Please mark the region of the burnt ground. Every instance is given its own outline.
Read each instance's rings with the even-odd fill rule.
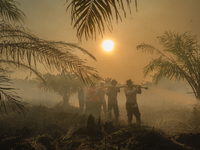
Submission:
[[[122,125],[116,125],[111,122],[106,122],[100,118],[93,121],[95,122],[88,124],[88,115],[84,114],[78,114],[78,109],[69,105],[68,111],[57,111],[53,109],[42,106],[35,107],[30,107],[28,113],[25,117],[15,113],[12,114],[10,119],[4,115],[1,115],[0,120],[1,121],[0,128],[0,150],[45,150],[102,150],[127,150],[131,149],[142,150],[196,150],[200,149],[200,132],[192,130],[188,132],[183,131],[175,134],[168,134],[162,130],[151,126],[142,125],[141,127],[136,127],[134,123],[132,126]]]

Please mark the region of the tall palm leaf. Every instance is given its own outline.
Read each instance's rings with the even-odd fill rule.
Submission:
[[[126,3],[128,7],[129,11],[130,10],[130,6],[131,0],[72,0],[69,4],[67,8],[67,11],[70,7],[71,9],[71,20],[73,25],[77,30],[77,37],[81,40],[84,33],[86,39],[91,38],[96,38],[97,31],[102,36],[105,30],[105,26],[107,26],[110,31],[112,30],[112,25],[113,15],[115,15],[116,22],[117,21],[122,19],[120,14],[120,10],[123,11],[125,18],[126,16],[126,8],[124,7],[124,3]],[[137,9],[137,0],[135,0],[135,5]]]
[[[158,82],[161,77],[165,77],[170,78],[176,80],[185,79],[190,85],[194,92],[195,95],[199,100],[200,96],[200,46],[196,44],[198,44],[197,36],[193,36],[188,32],[186,32],[182,34],[170,32],[165,32],[164,36],[159,36],[158,39],[160,43],[164,48],[162,51],[157,49],[150,45],[146,44],[142,44],[137,46],[137,49],[146,52],[151,52],[149,53],[155,52],[159,58],[155,59],[152,59],[148,65],[144,67],[144,74],[145,76],[154,71],[156,72],[153,76],[153,81]]]
[[[24,103],[20,102],[21,98],[12,90],[16,90],[13,88],[6,88],[1,84],[0,85],[0,103],[1,101],[0,109],[2,112],[3,108],[8,115],[7,109],[7,105],[12,107],[12,109],[17,111],[19,113],[23,112],[21,113],[25,114],[27,110],[24,106]],[[11,0],[1,0],[0,3],[0,14],[1,22],[25,22],[25,15],[22,11],[17,8],[17,4],[15,1]],[[8,79],[8,77],[3,74],[3,75],[0,76],[0,83],[7,83],[9,82],[10,84],[10,79]],[[1,56],[1,62],[5,62],[6,61],[2,59],[2,57]],[[4,68],[1,68],[1,73],[3,69]],[[1,35],[1,31],[0,33]]]
[[[10,60],[0,59],[0,66],[3,68],[1,69],[9,67],[7,68],[13,68],[14,70],[19,69],[20,71],[24,70],[28,70],[31,72],[29,73],[34,73],[37,77],[38,78],[44,82],[46,82],[43,77],[41,73],[37,70],[37,68],[29,66],[25,64],[17,62]]]
[[[13,0],[0,0],[0,18],[3,20],[13,21],[16,22],[20,21],[21,22],[25,22],[25,15],[22,11],[17,8],[17,4],[20,4],[18,3]]]
[[[15,6],[19,4],[12,0],[0,0],[0,18],[3,20],[0,20],[0,67],[6,67],[5,64],[10,66],[14,66],[20,69],[27,68],[33,72],[42,79],[42,75],[38,72],[37,68],[38,64],[42,64],[44,66],[50,71],[54,71],[55,69],[59,71],[63,71],[66,73],[71,72],[77,75],[80,79],[86,83],[92,82],[92,80],[89,76],[96,78],[100,78],[95,68],[87,66],[85,61],[81,59],[73,53],[75,50],[79,50],[88,55],[93,59],[96,60],[94,56],[86,50],[80,47],[76,44],[63,42],[51,41],[47,41],[39,38],[30,33],[27,28],[26,30],[22,27],[17,27],[5,22],[19,21],[24,22],[25,20],[25,14]],[[10,93],[14,88],[10,88],[4,89],[0,88],[0,95],[4,97],[4,99],[0,99],[2,106],[6,109],[5,100],[11,105],[14,110],[22,111],[23,112],[27,110],[22,105],[19,100],[20,98]]]
[[[18,96],[16,92],[17,89],[15,88],[11,88],[10,86],[12,83],[10,79],[5,75],[6,71],[1,68],[0,71],[0,103],[0,112],[4,111],[3,110],[9,115],[8,109],[8,107],[10,108],[9,110],[13,110],[16,111],[21,114],[22,112],[25,115],[27,111],[27,110],[24,105],[26,103],[22,102],[21,101],[21,97]]]
[[[26,30],[22,27],[13,26],[2,21],[0,24],[0,55],[3,60],[7,60],[10,64],[11,61],[29,67],[33,68],[33,67],[37,68],[38,63],[42,64],[48,69],[52,71],[56,69],[59,71],[63,71],[68,72],[72,72],[81,77],[81,79],[87,79],[88,75],[95,77],[99,77],[96,70],[92,67],[86,66],[86,62],[73,53],[75,50],[79,50],[88,55],[93,59],[96,60],[94,56],[86,50],[80,47],[76,44],[70,43],[51,41],[47,41],[39,38],[30,33],[26,28]],[[2,19],[6,18],[7,20],[18,21],[24,21],[25,16],[23,12],[16,7],[17,3],[13,0],[2,0],[0,3],[0,15]],[[89,79],[84,81],[91,80]],[[19,65],[17,66],[23,66]]]
[[[85,65],[87,61],[80,59],[77,55],[73,53],[75,50],[79,50],[88,55],[93,59],[96,60],[94,56],[86,50],[80,47],[76,44],[71,43],[67,43],[60,41],[59,42],[55,41],[47,41],[39,38],[30,33],[22,27],[18,28],[1,22],[0,27],[0,55],[2,59],[9,61],[13,61],[19,64],[21,63],[28,66],[37,68],[37,65],[40,64],[44,65],[47,69],[51,71],[56,70],[60,71],[71,72],[82,78],[81,79],[85,82],[91,82],[85,77],[92,76],[96,78],[100,78],[99,77],[95,68]]]

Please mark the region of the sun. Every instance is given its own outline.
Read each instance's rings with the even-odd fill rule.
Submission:
[[[105,40],[102,45],[103,49],[108,52],[112,51],[114,46],[114,42],[111,40]]]

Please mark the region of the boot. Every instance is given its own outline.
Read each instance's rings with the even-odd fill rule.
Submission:
[[[110,111],[106,113],[108,114],[108,116],[107,120],[108,118],[108,122],[111,122],[112,120],[112,112]]]
[[[141,120],[136,120],[136,127],[141,127]]]
[[[131,125],[132,123],[132,116],[128,116],[128,125]]]
[[[118,125],[119,121],[119,117],[116,117],[116,125]]]
[[[132,123],[132,121],[128,119],[128,125],[131,125]]]

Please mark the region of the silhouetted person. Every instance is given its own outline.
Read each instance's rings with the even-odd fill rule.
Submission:
[[[90,89],[89,87],[88,90],[90,94],[90,109],[92,114],[96,117],[98,116],[98,111],[99,107],[98,100],[98,95],[97,97],[96,92],[97,90],[95,85],[91,85]]]
[[[138,86],[133,85],[133,83],[131,79],[130,79],[126,81],[127,87],[124,88],[124,92],[126,96],[126,107],[128,120],[128,124],[130,125],[132,124],[133,114],[136,118],[136,124],[137,126],[141,126],[141,120],[140,115],[141,115],[138,107],[137,98],[137,94],[141,94],[142,93],[141,88],[141,86],[137,85]]]
[[[78,93],[78,97],[79,103],[80,113],[84,112],[83,111],[84,106],[84,102],[85,96],[83,88],[82,87]]]
[[[99,116],[101,113],[101,109],[103,106],[104,115],[106,115],[106,102],[105,98],[106,90],[104,87],[104,83],[100,83],[100,89],[99,87],[96,93],[97,97],[98,96],[99,110],[98,109],[99,112]]]
[[[117,86],[116,88],[117,82],[116,80],[112,80],[111,83],[112,86],[108,87],[107,92],[106,90],[106,94],[108,97],[108,116],[109,122],[112,118],[112,110],[113,108],[116,119],[116,123],[118,123],[119,115],[119,111],[117,97],[118,92],[120,92],[120,90]]]
[[[85,104],[86,107],[85,108],[85,113],[90,113],[91,112],[90,105],[90,94],[88,90],[86,91]]]

